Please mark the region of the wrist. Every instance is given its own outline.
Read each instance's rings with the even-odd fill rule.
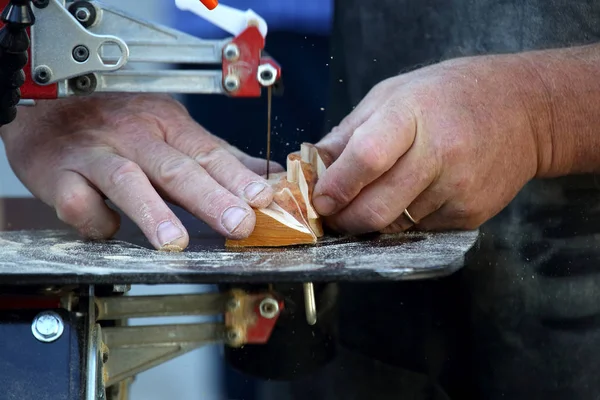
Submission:
[[[531,85],[524,100],[536,142],[538,153],[538,169],[536,178],[549,178],[577,174],[600,172],[600,133],[596,131],[600,123],[600,71],[597,66],[600,53],[600,46],[584,46],[575,48],[524,53],[519,56],[525,64]]]

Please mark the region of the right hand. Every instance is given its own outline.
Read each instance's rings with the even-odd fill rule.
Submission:
[[[260,175],[266,173],[266,161],[251,157],[209,133],[192,120],[184,107],[169,96],[155,95],[126,95],[120,94],[38,102],[34,108],[20,108],[16,121],[0,130],[11,166],[18,177],[35,196],[56,209],[59,218],[77,229],[83,236],[93,239],[111,238],[119,230],[119,215],[105,204],[105,198],[109,199],[137,224],[155,248],[166,250],[183,250],[189,243],[188,232],[162,198],[180,206],[205,222],[225,237],[239,239],[247,237],[254,229],[255,215],[251,207],[265,207],[272,201],[273,190]],[[271,170],[280,172],[282,167],[273,164]]]

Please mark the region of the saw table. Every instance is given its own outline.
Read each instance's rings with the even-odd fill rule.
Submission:
[[[84,241],[57,219],[52,209],[34,199],[4,199],[1,203],[0,262],[0,387],[4,387],[0,399],[126,399],[128,385],[137,374],[201,346],[218,343],[225,344],[225,357],[237,369],[269,379],[291,379],[329,362],[333,356],[331,317],[334,308],[337,282],[348,281],[360,282],[414,280],[447,276],[460,269],[477,243],[478,232],[386,235],[355,238],[329,236],[316,246],[290,248],[229,250],[224,248],[224,239],[182,210],[174,208],[192,236],[190,247],[183,253],[164,253],[155,251],[131,221],[122,215],[122,229],[114,240],[99,242]],[[130,284],[216,283],[219,288],[217,292],[191,295],[127,296]],[[203,315],[216,317],[214,323],[127,326],[134,317]],[[306,282],[310,282],[312,303],[306,304]],[[310,322],[309,307],[314,314]]]
[[[361,281],[398,280],[432,278],[451,274],[463,265],[465,255],[475,243],[478,235],[476,231],[442,233],[415,233],[368,236],[358,238],[327,236],[315,246],[301,246],[289,248],[249,249],[225,249],[224,238],[190,215],[176,208],[177,213],[191,234],[190,246],[183,253],[171,253],[155,251],[132,222],[122,215],[122,228],[114,240],[103,242],[91,242],[83,240],[72,230],[60,224],[51,209],[33,200],[11,200],[4,203],[5,207],[3,230],[0,234],[0,274],[4,284],[119,284],[256,282],[261,283],[321,281]],[[31,218],[31,209],[36,209],[37,221],[22,219]]]

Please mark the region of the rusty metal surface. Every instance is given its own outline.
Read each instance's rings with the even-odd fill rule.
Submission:
[[[421,279],[448,275],[463,266],[467,252],[477,243],[478,231],[427,234],[415,233],[354,238],[327,236],[316,246],[285,248],[232,250],[224,248],[224,239],[196,219],[176,208],[176,212],[190,232],[191,239],[190,246],[182,253],[166,253],[153,250],[137,228],[128,219],[124,219],[121,231],[113,241],[91,242],[83,240],[57,220],[51,209],[34,200],[12,199],[3,201],[4,211],[3,230],[0,234],[0,279],[4,284],[71,283],[179,283],[252,282],[367,281]]]

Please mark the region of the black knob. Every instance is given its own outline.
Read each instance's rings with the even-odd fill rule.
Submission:
[[[25,83],[25,75],[23,69],[27,63],[30,41],[26,29],[35,23],[35,18],[31,5],[31,0],[11,0],[2,12],[0,18],[4,24],[0,31],[0,125],[7,125],[17,117],[17,106],[21,97],[20,87]]]

